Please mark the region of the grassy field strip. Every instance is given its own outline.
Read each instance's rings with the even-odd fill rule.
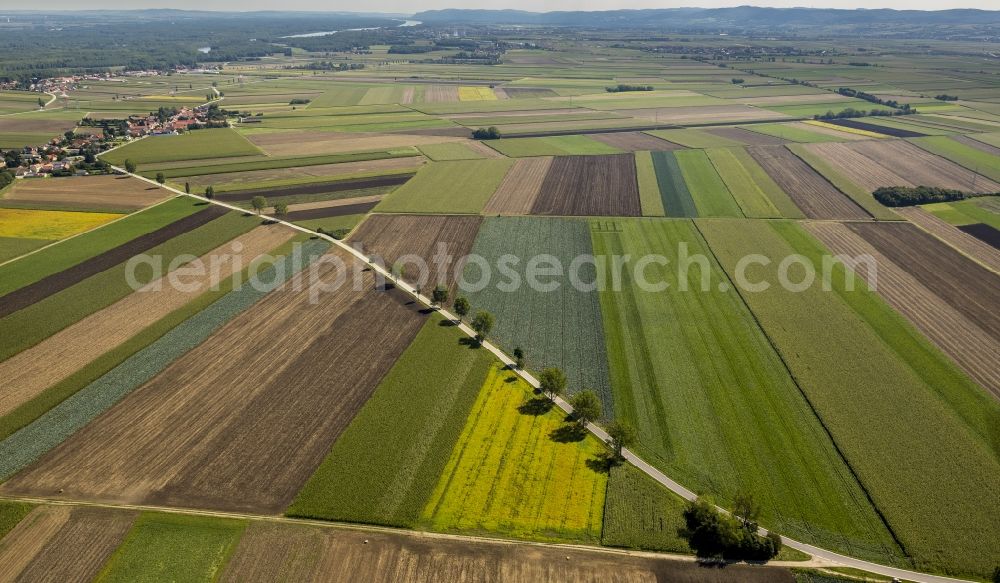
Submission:
[[[710,160],[704,150],[680,150],[673,153],[680,167],[681,173],[698,211],[698,216],[705,217],[734,217],[743,218],[743,213],[731,194]]]
[[[0,295],[4,295],[22,287],[33,283],[127,242],[146,233],[159,229],[174,221],[197,212],[199,208],[186,199],[170,199],[146,209],[104,224],[90,231],[69,237],[26,254],[32,257],[31,261],[16,262],[20,257],[0,264]]]
[[[263,152],[235,130],[228,128],[205,129],[174,136],[156,136],[145,138],[104,153],[101,157],[113,165],[122,165],[127,158],[138,164],[211,158],[261,155]]]
[[[161,171],[167,179],[191,176],[203,176],[261,170],[269,170],[366,161],[416,156],[420,154],[416,149],[407,147],[385,151],[366,152],[312,156],[290,157],[276,157],[270,159],[176,168],[160,170],[142,168],[140,174],[148,178],[153,178]]]
[[[980,511],[991,506],[1000,473],[997,451],[1000,404],[979,389],[900,316],[864,287],[854,292],[844,291],[842,274],[834,273],[832,295],[815,286],[799,294],[783,289],[775,282],[775,263],[768,267],[756,266],[745,273],[750,281],[773,283],[766,293],[744,293],[744,297],[855,473],[919,569],[937,572],[975,572],[985,577],[995,566],[975,548],[982,537],[1000,537],[1000,524]],[[793,223],[747,223],[737,232],[730,222],[704,221],[699,224],[717,258],[731,275],[736,261],[750,250],[775,258],[801,253],[819,266],[823,248]]]
[[[634,153],[637,173],[637,179],[643,216],[665,216],[665,212],[654,165],[650,152],[638,152]]]
[[[981,174],[995,181],[1000,181],[1000,158],[985,152],[958,142],[946,136],[929,136],[927,137],[909,139],[912,143],[927,151],[952,161],[976,173]]]
[[[0,442],[0,480],[5,480],[57,445],[140,386],[157,375],[172,362],[201,343],[220,327],[265,297],[269,290],[256,290],[250,285],[233,291],[164,334],[158,339],[134,354],[93,382],[64,400],[31,423]],[[263,270],[260,276],[261,281],[273,281],[272,290],[297,273],[297,266],[292,256],[288,255],[273,267]],[[303,247],[303,257],[310,260],[327,249],[330,245],[323,241],[309,241]]]
[[[652,152],[651,156],[663,207],[667,217],[698,217],[698,211],[682,174],[678,161],[673,152]]]
[[[602,155],[624,153],[621,149],[611,146],[585,135],[567,135],[560,136],[513,138],[506,138],[487,142],[490,147],[507,156],[512,157],[587,155]]]
[[[415,526],[446,465],[486,376],[493,356],[460,341],[465,337],[439,316],[433,316],[426,324],[343,434],[338,438],[329,454],[300,492],[285,514],[293,516],[410,527]],[[381,446],[373,449],[370,440],[377,435]]]
[[[882,139],[890,137],[890,136],[872,131],[855,128],[828,123],[818,120],[807,120],[802,123],[813,126],[837,131],[850,133],[870,138]]]
[[[381,212],[405,212],[428,213],[479,214],[503,179],[513,162],[508,159],[486,159],[470,161],[430,163],[420,169],[415,177],[385,198],[374,210]]]
[[[900,220],[899,216],[894,211],[875,200],[871,193],[847,178],[822,157],[817,155],[803,145],[799,144],[788,144],[786,148],[806,163],[841,192],[845,194],[867,212],[879,220]]]
[[[794,204],[788,196],[742,148],[720,148],[704,150],[722,179],[746,216],[754,218],[802,218],[801,210]]]
[[[683,499],[631,465],[621,465],[611,469],[606,494],[601,544],[606,546],[680,553],[692,553],[686,540],[680,537],[678,533],[685,526],[682,515],[685,503]]]
[[[658,130],[645,132],[651,135],[690,148],[712,148],[741,146],[746,144],[741,142],[721,136],[696,129],[670,129],[668,130]]]
[[[530,386],[514,374],[494,363],[473,408],[469,418],[440,480],[423,513],[422,519],[431,529],[449,532],[485,533],[489,532],[535,540],[565,540],[596,543],[600,537],[607,478],[605,472],[591,467],[605,448],[596,438],[583,432],[578,440],[557,438],[558,432],[564,425],[564,413],[556,407],[544,412],[534,409],[546,404],[546,399],[536,399]]]
[[[608,373],[599,301],[595,293],[580,292],[569,285],[562,285],[554,292],[536,292],[523,282],[511,293],[497,288],[507,279],[496,276],[483,290],[467,294],[473,310],[486,309],[496,316],[496,325],[491,335],[497,344],[509,352],[519,346],[525,351],[527,368],[537,371],[554,365],[566,371],[571,392],[590,387],[601,395],[606,415],[610,417],[614,412]],[[556,218],[494,217],[485,219],[473,247],[473,253],[485,257],[490,265],[496,265],[501,256],[508,254],[521,258],[533,257],[537,254],[552,254],[567,268],[575,257],[592,253],[588,223],[583,220]],[[479,282],[481,277],[476,266],[470,262],[465,268],[464,277],[467,282]],[[583,282],[593,281],[596,271],[584,265],[579,272]],[[513,268],[523,276],[525,259]]]
[[[418,148],[425,156],[434,161],[471,160],[487,158],[484,154],[471,148],[460,142],[445,142],[447,143],[421,145]]]
[[[44,247],[59,242],[50,240],[6,237],[0,237],[0,266],[6,263],[31,254],[36,251]]]
[[[629,276],[620,292],[605,290],[600,295],[617,413],[636,427],[641,440],[634,450],[644,458],[697,492],[710,493],[727,506],[738,491],[750,492],[763,511],[762,521],[788,534],[844,552],[884,562],[898,563],[899,553],[889,535],[783,365],[736,291],[718,289],[729,280],[718,265],[691,268],[683,281],[674,268],[647,268],[647,281],[669,283],[666,292],[645,291]],[[711,255],[690,221],[621,221],[618,231],[592,232],[596,255],[659,253],[668,257],[671,266],[679,264],[678,245],[688,245],[690,254]],[[710,291],[702,291],[701,280],[707,276]],[[730,231],[738,233],[733,221],[726,222]]]

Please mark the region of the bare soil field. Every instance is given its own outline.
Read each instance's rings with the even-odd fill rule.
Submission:
[[[288,205],[288,213],[308,210],[357,205],[369,203],[376,203],[382,200],[386,195],[379,195],[361,196],[352,198],[328,200]],[[273,209],[263,213],[269,215],[273,215]]]
[[[876,260],[877,270],[873,275],[864,263],[851,259],[846,263],[870,284],[886,302],[899,312],[971,377],[996,396],[1000,398],[1000,344],[973,322],[935,294],[844,224],[829,222],[806,223],[805,227],[835,254],[853,258],[867,254]]]
[[[380,173],[410,170],[415,171],[427,161],[421,156],[408,157],[356,162],[350,162],[278,169],[193,176],[184,179],[202,186],[225,184],[230,185],[249,184],[272,180],[281,180],[306,177],[334,177],[365,173]]]
[[[431,288],[437,285],[446,285],[454,298],[457,279],[464,266],[464,257],[470,253],[482,220],[480,216],[381,215],[375,214],[364,221],[350,237],[349,243],[354,246],[360,246],[366,254],[375,254],[383,259],[386,266],[391,267],[404,255],[415,255],[424,259],[430,270],[426,276],[427,282],[419,282],[422,277],[417,267],[412,265],[402,266],[404,280]],[[441,252],[450,260],[446,263],[436,262],[433,257]]]
[[[968,234],[961,231],[952,225],[919,207],[898,208],[896,211],[911,222],[994,271],[1000,274],[1000,250],[999,250]]]
[[[904,269],[917,280],[959,312],[975,323],[996,340],[1000,340],[1000,312],[997,308],[997,302],[1000,297],[1000,279],[996,275],[915,226],[904,223],[890,223],[870,224],[854,223],[849,227],[892,261]]]
[[[247,530],[222,576],[222,581],[230,583],[280,580],[312,582],[349,582],[358,581],[383,582],[436,583],[441,581],[479,583],[537,583],[573,581],[603,581],[611,583],[651,583],[657,581],[676,583],[697,583],[762,582],[793,583],[794,576],[784,568],[735,565],[719,568],[702,566],[693,561],[605,552],[579,548],[532,545],[514,542],[449,538],[402,532],[370,532],[302,525],[253,523]]]
[[[459,100],[459,95],[458,86],[448,85],[430,85],[425,88],[424,92],[423,101],[431,103],[444,102],[451,102]]]
[[[667,107],[644,109],[637,109],[615,110],[618,113],[641,119],[653,120],[658,123],[669,124],[680,124],[739,122],[761,120],[772,120],[789,119],[787,115],[781,113],[745,105],[735,105],[726,105]]]
[[[989,225],[981,223],[977,223],[956,227],[961,231],[974,237],[997,249],[1000,249],[1000,231]]]
[[[427,318],[422,309],[398,290],[379,291],[373,275],[344,252],[335,250],[223,327],[203,343],[2,486],[7,493],[33,493],[62,498],[269,513],[278,513],[287,506]]]
[[[905,176],[914,184],[947,188],[979,193],[1000,192],[1000,184],[950,161],[930,153],[904,140],[880,140],[876,141],[864,141],[851,144],[851,148],[885,166],[893,168],[898,174]]]
[[[32,561],[57,534],[69,520],[71,512],[70,507],[41,506],[35,508],[26,516],[5,536],[0,541],[0,564],[3,568],[0,572],[0,582],[5,583],[15,581],[17,574],[23,571]]]
[[[311,183],[301,185],[233,191],[217,194],[216,199],[223,201],[232,202],[247,201],[258,195],[264,196],[271,202],[282,197],[347,191],[381,187],[396,186],[404,184],[412,178],[414,174],[394,174],[390,175],[365,178],[347,179],[329,182]]]
[[[106,270],[175,237],[190,231],[226,214],[229,210],[216,206],[209,206],[159,229],[141,236],[71,267],[16,290],[0,298],[0,317],[6,316],[70,287],[91,276]]]
[[[384,135],[405,135],[418,139],[423,136],[434,137],[446,137],[462,139],[470,139],[472,130],[462,126],[452,126],[454,127],[428,128],[415,129],[409,128],[405,130],[396,132],[388,132]],[[432,143],[441,143],[453,140],[446,140],[426,141],[413,145],[420,145]]]
[[[553,157],[537,157],[535,158],[523,158],[516,160],[495,192],[485,206],[483,214],[488,215],[529,215],[552,163]]]
[[[71,581],[93,581],[107,560],[122,542],[136,517],[136,513],[131,511],[76,507],[71,510],[69,519],[20,572],[15,574],[14,580],[26,582],[44,582],[61,583]]]
[[[76,122],[72,120],[48,119],[35,116],[25,115],[13,116],[0,117],[0,133],[51,133],[53,137],[64,133],[76,127]]]
[[[350,204],[314,208],[305,210],[292,211],[287,214],[285,219],[289,221],[301,221],[324,218],[336,217],[367,213],[373,209],[377,205],[379,201],[371,201],[367,202],[357,202]]]
[[[784,190],[807,217],[823,219],[870,219],[870,215],[816,172],[807,164],[783,146],[753,146],[746,149],[777,184]]]
[[[532,214],[564,216],[641,216],[641,211],[634,156],[630,154],[595,156],[567,156],[554,159],[532,208]]]
[[[4,202],[13,202],[39,205],[43,207],[55,207],[71,209],[139,209],[173,196],[171,192],[165,190],[128,176],[112,176],[87,176],[45,179],[19,180],[3,197]]]
[[[684,147],[642,132],[611,132],[613,133],[592,134],[588,137],[628,152],[645,151],[667,151],[681,149]]]
[[[312,131],[251,134],[246,137],[254,144],[272,156],[303,156],[371,151],[383,151],[410,146],[456,141],[468,137],[468,130],[461,127],[462,137],[451,135],[424,135],[412,133],[405,134],[373,133],[318,132]]]
[[[66,328],[36,345],[0,363],[0,378],[4,379],[5,390],[0,393],[0,417],[7,414],[108,351],[113,349],[229,276],[235,271],[240,271],[255,258],[279,246],[294,235],[294,231],[278,224],[259,227],[205,254],[201,260],[207,271],[200,275],[184,275],[176,273],[172,276],[179,286],[168,283],[170,275],[150,283],[140,290]],[[219,262],[216,274],[210,273],[213,257]]]
[[[736,127],[722,127],[718,128],[706,128],[702,131],[725,138],[738,141],[750,145],[782,145],[789,142],[784,139]]]
[[[880,164],[845,143],[829,142],[823,143],[804,144],[804,147],[820,156],[844,176],[869,192],[881,187],[904,186],[917,186],[909,180],[892,171],[892,166],[887,167]]]

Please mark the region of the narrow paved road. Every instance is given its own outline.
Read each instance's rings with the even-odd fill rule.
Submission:
[[[850,567],[889,577],[903,579],[920,583],[953,583],[965,580],[927,574],[883,565],[846,556],[782,536],[783,544],[819,559],[836,565]],[[431,307],[431,300],[406,282],[396,279],[385,267],[369,262],[369,258],[354,248],[341,241],[282,220],[269,217],[269,219],[301,232],[325,239],[368,264],[378,273],[414,297],[427,307]],[[664,486],[687,500],[695,500],[697,495],[626,449],[622,452],[626,460]],[[534,388],[539,388],[539,381],[527,371],[516,369],[514,360],[490,342],[481,344]],[[136,178],[179,194],[242,212],[248,212],[245,208],[196,195],[187,194],[179,190],[160,185],[151,179],[132,174]],[[598,425],[588,424],[589,431],[598,438],[605,442],[610,438]],[[572,407],[563,399],[557,398],[556,403],[567,414],[572,413]],[[475,338],[475,332],[467,325],[463,323],[457,327],[471,338]],[[457,316],[444,309],[437,309],[440,314],[454,321],[458,321]],[[115,170],[129,175],[124,169],[112,166]],[[765,535],[768,530],[761,528],[760,532]],[[729,512],[719,506],[721,512]]]

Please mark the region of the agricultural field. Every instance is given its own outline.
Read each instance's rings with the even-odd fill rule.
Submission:
[[[146,207],[173,196],[170,192],[128,176],[88,176],[51,179],[42,179],[18,181],[0,197],[0,206],[8,208],[20,208],[87,211],[108,210],[112,211],[125,210],[129,211]]]
[[[552,156],[587,155],[604,155],[620,153],[625,151],[616,146],[586,135],[569,135],[563,136],[508,138],[490,141],[488,145],[502,154],[511,157]]]
[[[533,205],[531,213],[537,215],[574,216],[640,216],[641,212],[634,157],[627,154],[595,157],[585,156],[567,156],[554,158],[545,176]]]
[[[235,131],[229,128],[201,130],[175,136],[153,136],[126,145],[103,156],[110,164],[121,165],[129,159],[139,165],[156,163],[215,158],[224,158],[262,155],[261,150]]]
[[[689,193],[694,201],[699,216],[717,216],[744,217],[743,213],[730,192],[728,188],[719,175],[705,151],[701,150],[687,150],[674,153]]]
[[[479,214],[504,178],[513,161],[505,159],[487,160],[460,162],[442,162],[426,164],[413,179],[384,199],[376,209],[381,212],[394,213],[424,213]]]
[[[98,227],[123,216],[122,214],[90,212],[79,212],[44,210],[0,208],[0,237],[49,240],[53,241],[69,237]]]
[[[823,219],[870,219],[869,213],[845,195],[784,146],[756,146],[746,149],[753,158],[779,187],[790,196],[792,200],[808,218]]]

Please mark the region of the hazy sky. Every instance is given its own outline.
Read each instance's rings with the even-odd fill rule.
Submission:
[[[130,0],[126,3],[120,0],[87,0],[83,1],[53,0],[36,5],[19,0],[0,0],[0,10],[64,9],[69,10],[91,9],[142,8],[166,8],[212,10],[304,10],[377,11],[403,13],[411,13],[423,10],[446,8],[512,8],[539,12],[557,10],[601,10],[635,8],[664,8],[685,6],[716,7],[746,4],[785,7],[799,6],[833,8],[885,8],[937,10],[951,8],[967,8],[1000,9],[1000,0],[763,0],[759,2],[724,0],[626,0],[503,0],[499,2],[492,0],[371,0],[359,3],[344,3],[325,0],[215,0],[208,2],[201,0]]]

